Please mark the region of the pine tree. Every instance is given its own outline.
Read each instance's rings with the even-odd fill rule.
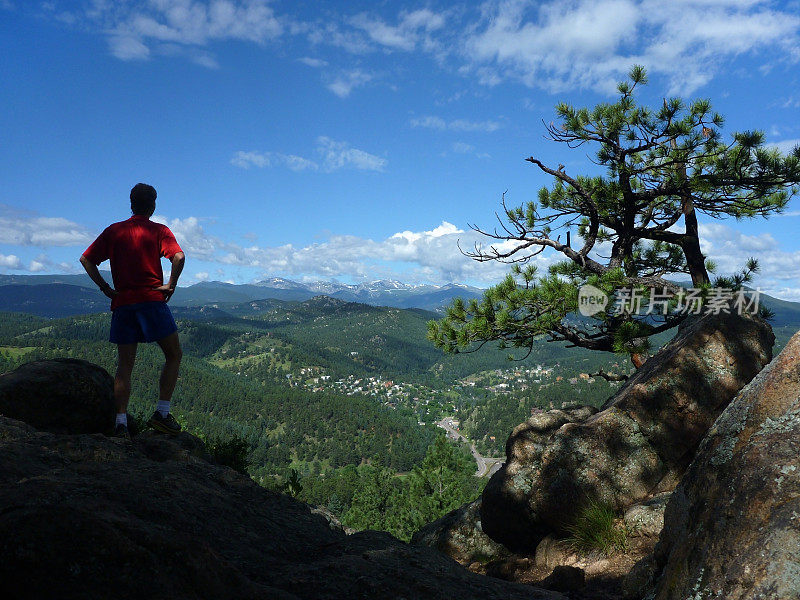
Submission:
[[[386,530],[386,516],[392,505],[397,486],[394,480],[394,472],[387,468],[380,466],[366,466],[360,469],[359,486],[354,494],[350,508],[344,516],[342,522],[349,527],[356,529],[369,529]]]
[[[590,349],[628,353],[638,367],[638,355],[647,349],[647,338],[676,326],[684,316],[673,311],[648,315],[618,314],[612,302],[589,320],[567,318],[578,310],[578,288],[589,283],[611,297],[622,288],[636,289],[647,299],[653,292],[680,295],[681,287],[666,278],[687,274],[695,287],[708,288],[713,265],[701,253],[697,214],[701,213],[716,218],[740,218],[766,217],[783,209],[800,181],[800,146],[787,155],[765,146],[763,132],[735,132],[729,142],[722,139],[723,117],[713,111],[709,100],[696,100],[688,104],[679,98],[665,99],[657,109],[636,105],[634,90],[648,82],[644,68],[635,65],[630,71],[629,80],[618,84],[619,100],[587,109],[560,102],[556,109],[560,123],[546,125],[549,138],[573,148],[596,147],[595,162],[606,170],[603,176],[569,175],[562,164],[553,169],[534,156],[525,159],[555,180],[552,186],[540,189],[537,201],[515,208],[508,207],[503,196],[500,227],[491,231],[472,226],[492,242],[487,248],[479,244],[465,254],[479,261],[496,261],[512,264],[510,275],[478,300],[453,302],[443,320],[429,323],[429,337],[438,347],[451,352],[475,350],[490,341],[531,350],[538,336]],[[566,259],[552,266],[542,277],[534,266],[526,263],[549,247]],[[759,265],[753,259],[735,277],[721,280],[723,285],[747,283]],[[574,232],[579,243],[573,248],[570,234]]]

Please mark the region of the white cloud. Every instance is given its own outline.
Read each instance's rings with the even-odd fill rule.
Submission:
[[[300,24],[296,26],[296,33],[305,33],[310,43],[315,46],[324,44],[343,49],[353,54],[365,54],[371,51],[372,47],[362,32],[345,31],[340,28],[338,24],[330,22],[322,24]]]
[[[475,146],[467,143],[461,142],[454,142],[451,147],[453,152],[459,154],[468,155],[472,155],[482,159],[490,158],[490,154],[483,152],[477,152]]]
[[[285,166],[294,171],[317,170],[319,166],[314,161],[295,155],[281,155],[281,160]]]
[[[234,165],[248,170],[252,166],[262,168],[272,166],[271,153],[261,153],[254,151],[238,151],[230,161]]]
[[[238,151],[229,162],[235,166],[246,169],[252,167],[263,168],[281,166],[297,171],[316,171],[333,172],[342,169],[351,168],[359,170],[383,171],[388,163],[386,159],[352,147],[347,142],[334,140],[327,137],[321,136],[317,138],[316,153],[319,157],[317,161],[300,156],[271,152],[245,151]]]
[[[199,272],[195,273],[194,278],[197,281],[207,281],[209,278],[209,273],[207,272]]]
[[[434,116],[425,116],[412,119],[410,123],[412,127],[418,127],[442,130],[447,129],[447,122],[440,117]]]
[[[330,172],[345,168],[354,168],[360,170],[383,171],[388,162],[386,159],[349,146],[347,142],[336,141],[326,137],[322,136],[317,139],[317,152],[322,155],[322,165],[324,170]]]
[[[108,38],[109,48],[113,56],[122,60],[147,60],[150,56],[150,50],[139,38],[129,35],[113,35]]]
[[[363,71],[356,69],[341,74],[335,77],[326,87],[337,96],[341,98],[345,98],[349,96],[353,89],[364,85],[373,79],[372,75]]]
[[[319,166],[316,162],[296,155],[289,155],[280,153],[251,151],[247,152],[243,151],[238,151],[231,160],[231,164],[248,170],[251,166],[261,168],[276,166],[284,166],[294,171],[314,170],[318,170]]]
[[[289,244],[267,247],[254,245],[246,246],[227,242],[206,231],[197,217],[169,220],[162,217],[153,219],[165,223],[170,227],[189,258],[226,265],[261,269],[266,275],[277,275],[314,278],[341,277],[356,279],[400,278],[406,281],[439,283],[472,281],[489,284],[498,282],[509,270],[509,266],[496,263],[478,263],[464,256],[458,248],[459,240],[463,248],[471,248],[480,237],[472,231],[465,231],[446,221],[427,231],[401,231],[379,241],[352,235],[332,235],[323,241],[303,246]],[[543,265],[549,264],[549,259],[537,256],[536,261]],[[195,274],[195,279],[200,280],[206,273]]]
[[[774,289],[769,292],[769,294],[780,299],[790,301],[796,302],[800,302],[800,288],[796,287],[780,287]]]
[[[795,147],[800,146],[800,139],[789,139],[787,140],[779,141],[774,143],[766,144],[767,147],[777,148],[780,152],[784,154],[788,154],[792,152]]]
[[[503,126],[500,122],[491,120],[481,121],[472,121],[463,119],[459,119],[447,121],[441,117],[428,115],[411,119],[410,124],[412,127],[433,129],[442,131],[446,130],[464,132],[482,132],[491,133]]]
[[[782,250],[777,240],[770,234],[746,235],[720,223],[700,223],[699,228],[702,250],[705,255],[716,262],[718,267],[717,275],[728,275],[741,270],[749,257],[757,257],[761,271],[755,276],[753,285],[761,288],[765,293],[782,298],[786,298],[780,290],[790,288],[785,281],[800,281],[800,251],[789,252]]]
[[[212,56],[208,54],[199,54],[192,57],[192,61],[201,66],[211,69],[215,69],[219,68],[219,64],[217,60]]]
[[[19,257],[13,254],[9,255],[0,254],[0,268],[15,269],[20,269],[21,261]]]
[[[299,62],[313,68],[320,68],[324,67],[328,65],[327,61],[321,59],[309,57],[304,57],[297,59]]]
[[[472,27],[461,50],[468,69],[489,84],[512,78],[532,87],[543,87],[551,91],[571,90],[589,87],[609,91],[633,63],[643,64],[653,73],[663,73],[670,79],[673,92],[690,93],[711,79],[726,60],[743,53],[764,52],[768,57],[797,53],[800,43],[800,16],[792,12],[773,9],[773,3],[760,0],[733,2],[701,0],[578,0],[539,2],[528,0],[510,0],[485,4],[483,20]]]
[[[26,265],[21,258],[13,254],[5,255],[0,253],[0,270],[13,270],[34,273],[38,273],[49,270],[57,269],[63,272],[76,272],[75,263],[71,264],[63,262],[56,264],[43,254],[38,255],[35,259],[29,260]]]
[[[363,30],[373,42],[390,49],[410,51],[420,46],[427,49],[432,49],[436,45],[430,34],[435,31],[441,29],[445,23],[445,16],[434,12],[428,9],[420,9],[412,12],[400,13],[397,25],[390,25],[381,19],[370,16],[365,13],[360,14],[350,19],[350,23],[357,28]]]
[[[234,39],[260,43],[273,39],[281,34],[282,28],[266,0],[215,0],[208,2],[193,0],[150,0],[149,5],[155,10],[150,14],[134,14],[128,23],[132,29],[144,37],[193,44],[203,45],[214,39]]]
[[[169,44],[187,47],[202,47],[213,41],[236,40],[261,44],[279,37],[284,28],[267,0],[151,0],[145,3],[132,3],[110,2],[94,0],[82,14],[70,13],[74,21],[80,17],[84,23],[106,34],[111,54],[122,60],[140,60],[149,58],[154,54],[170,54]],[[207,53],[196,54],[188,53],[189,59],[210,69],[218,66],[215,58]]]
[[[791,96],[781,100],[780,105],[783,108],[800,108],[800,97]]]
[[[167,225],[173,233],[181,247],[187,255],[199,260],[208,261],[214,260],[216,255],[220,248],[224,248],[226,244],[216,237],[207,233],[201,225],[200,219],[193,217],[182,219],[178,218],[171,220],[159,215],[154,215],[151,220]]]
[[[0,243],[21,246],[36,246],[41,247],[64,246],[87,246],[94,238],[84,226],[60,217],[43,217],[36,214],[18,210],[8,206],[0,205]]]
[[[120,2],[92,0],[66,14],[53,8],[45,12],[53,18],[106,35],[111,53],[122,60],[141,60],[170,53],[170,44],[195,50],[219,41],[241,41],[261,45],[288,35],[306,37],[312,48],[325,44],[359,56],[374,52],[416,52],[431,55],[439,65],[455,61],[458,71],[490,86],[510,79],[554,92],[590,88],[609,92],[634,63],[644,64],[652,74],[662,74],[670,81],[670,92],[689,94],[712,79],[735,57],[744,54],[760,56],[762,73],[781,63],[800,62],[800,15],[795,4],[761,0],[486,0],[477,8],[464,7],[437,12],[429,8],[400,11],[394,18],[366,12],[347,17],[345,4],[337,5],[314,23],[276,14],[271,0],[144,0]],[[324,81],[331,91],[343,98],[372,79],[372,75],[356,68]],[[185,58],[206,67],[217,68],[217,60],[209,53],[186,52]],[[297,61],[315,68],[327,67],[327,61],[306,56]],[[796,98],[778,100],[784,107],[797,105]],[[10,0],[0,0],[3,6],[11,6]]]

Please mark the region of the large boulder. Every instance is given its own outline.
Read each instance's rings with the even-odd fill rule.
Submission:
[[[483,532],[480,519],[480,508],[481,502],[480,498],[454,510],[435,521],[426,525],[414,534],[411,540],[412,544],[430,546],[449,556],[461,564],[467,566],[475,562],[482,563],[509,555],[509,551],[504,547],[490,538]]]
[[[39,429],[56,433],[107,433],[114,425],[115,405],[113,395],[113,379],[101,366],[83,360],[73,359],[55,359],[29,362],[11,372],[0,375],[0,415],[23,421]]]
[[[481,518],[483,529],[489,536],[515,551],[532,551],[543,537],[553,532],[563,535],[587,501],[599,501],[620,511],[661,491],[668,491],[686,467],[705,432],[738,391],[769,362],[774,338],[770,327],[762,319],[746,316],[709,314],[684,321],[674,339],[649,359],[596,414],[576,420],[546,430],[544,438],[537,433],[529,440],[516,429],[507,447],[507,462],[492,478],[483,492]]]
[[[739,393],[717,420],[703,441],[696,456],[667,505],[663,532],[655,552],[657,581],[657,600],[666,600],[690,598],[740,600],[755,598],[776,599],[800,598],[800,338],[799,332],[789,342],[779,356]]]

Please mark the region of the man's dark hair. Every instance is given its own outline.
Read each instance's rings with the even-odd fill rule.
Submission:
[[[132,188],[130,193],[131,209],[134,214],[139,215],[145,215],[150,216],[154,210],[157,193],[154,187],[143,183],[138,183]]]

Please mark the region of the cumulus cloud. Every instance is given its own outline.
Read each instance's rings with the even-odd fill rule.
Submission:
[[[207,233],[201,224],[200,218],[192,217],[182,219],[178,218],[170,220],[160,215],[154,215],[151,220],[167,225],[175,235],[182,248],[186,253],[200,260],[213,261],[219,249],[225,247],[225,243],[220,239]]]
[[[469,281],[490,284],[499,281],[508,271],[508,266],[495,263],[478,263],[464,256],[459,249],[459,245],[470,248],[479,238],[472,230],[465,231],[446,221],[429,230],[417,231],[407,230],[398,232],[382,240],[375,240],[354,235],[331,235],[326,240],[303,246],[288,244],[276,246],[242,245],[225,241],[204,229],[200,219],[193,217],[169,220],[158,216],[157,221],[168,224],[189,256],[210,263],[259,269],[267,276],[279,275],[296,277],[319,278],[339,277],[357,279],[400,278],[406,281],[440,283]],[[545,257],[536,257],[537,262],[546,266],[550,261]],[[199,281],[209,273],[204,271],[194,276]]]
[[[40,254],[35,258],[25,262],[19,257],[13,254],[0,254],[0,270],[5,271],[9,270],[33,273],[39,273],[50,270],[56,270],[69,273],[76,272],[75,263],[71,264],[63,262],[55,263],[48,257],[44,254]]]
[[[351,147],[349,143],[342,141],[337,141],[324,136],[318,137],[315,151],[317,156],[316,160],[294,155],[290,155],[274,152],[238,151],[229,162],[235,166],[246,169],[253,167],[262,168],[283,166],[294,171],[315,171],[332,172],[349,168],[358,170],[383,171],[388,163],[386,159],[359,149]]]
[[[509,78],[519,80],[532,87],[543,87],[551,91],[589,87],[609,91],[633,63],[645,64],[651,71],[668,75],[673,92],[690,93],[711,79],[726,60],[747,52],[765,52],[765,63],[777,55],[797,56],[800,45],[800,17],[794,11],[773,9],[773,3],[760,0],[729,2],[710,0],[685,0],[666,2],[659,0],[580,0],[537,2],[530,0],[510,0],[486,4],[482,21],[473,26],[462,48],[467,70],[490,84]]]
[[[756,235],[747,235],[735,230],[728,226],[720,223],[700,223],[699,228],[702,252],[717,263],[719,275],[726,275],[741,270],[749,257],[757,257],[761,269],[754,279],[753,285],[761,288],[764,292],[781,298],[790,299],[781,291],[790,288],[785,282],[800,280],[800,251],[787,252],[781,248],[777,240],[769,233],[763,233]]]
[[[12,254],[8,255],[0,254],[0,268],[12,269],[16,270],[20,268],[21,264],[21,259],[17,256]]]
[[[0,205],[0,243],[21,246],[36,246],[41,247],[64,246],[87,246],[94,238],[84,226],[60,217],[46,217],[26,212],[20,211],[8,206]]]

